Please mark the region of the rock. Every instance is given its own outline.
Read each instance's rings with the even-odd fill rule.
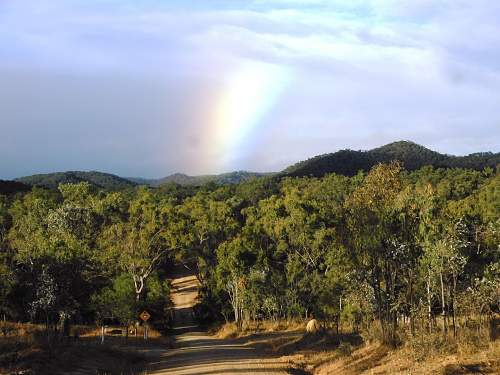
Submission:
[[[315,319],[312,319],[307,323],[306,328],[306,332],[309,333],[314,333],[318,332],[321,328],[321,326],[319,322]]]

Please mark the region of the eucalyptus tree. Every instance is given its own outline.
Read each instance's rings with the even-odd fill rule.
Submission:
[[[238,327],[241,327],[245,314],[251,307],[249,303],[251,299],[250,291],[252,287],[250,278],[252,268],[257,260],[256,255],[251,247],[246,244],[244,239],[238,236],[221,244],[216,251],[217,255],[217,259],[216,278],[219,288],[225,291],[228,295],[232,308],[235,321]]]
[[[172,236],[179,247],[178,258],[181,262],[195,265],[199,281],[203,284],[216,263],[216,250],[221,243],[233,237],[237,232],[240,226],[237,217],[240,206],[237,198],[233,197],[228,199],[225,195],[219,196],[219,191],[211,192],[201,191],[192,197],[188,197],[184,202],[176,207],[176,225],[171,227]]]
[[[10,312],[9,305],[7,301],[8,296],[15,281],[15,275],[14,268],[12,265],[12,256],[7,239],[8,230],[12,224],[12,220],[8,211],[9,207],[9,203],[6,196],[0,195],[0,273],[2,276],[0,279],[0,313],[4,316]]]
[[[377,315],[382,327],[383,339],[391,344],[396,341],[397,320],[398,314],[397,305],[401,291],[401,251],[406,251],[397,234],[400,227],[397,207],[395,203],[402,189],[401,166],[396,163],[387,165],[378,165],[373,168],[361,184],[346,201],[350,239],[349,239],[352,257],[356,268],[363,273],[365,281],[369,283],[373,289],[375,298]]]
[[[150,189],[140,187],[129,203],[126,219],[116,221],[111,221],[101,232],[99,243],[102,250],[101,255],[103,262],[107,263],[109,267],[126,272],[132,280],[134,287],[136,301],[139,301],[144,290],[148,277],[152,274],[163,259],[168,256],[175,246],[169,231],[172,225],[173,211],[173,205],[167,200],[160,200]]]
[[[281,285],[281,290],[276,290],[274,294],[267,295],[268,300],[287,307],[289,316],[307,315],[311,312],[318,314],[331,315],[333,299],[339,299],[339,284],[333,285],[329,283],[335,279],[332,275],[339,275],[341,270],[337,261],[344,248],[342,243],[344,234],[342,228],[343,200],[351,188],[350,179],[342,176],[331,175],[321,179],[310,178],[296,179],[286,179],[282,182],[278,193],[260,201],[257,206],[250,206],[243,211],[246,221],[242,233],[261,259],[265,259],[263,266],[274,279],[273,285]],[[328,282],[326,274],[330,275]],[[286,302],[280,301],[284,297]]]
[[[9,242],[14,251],[14,260],[31,287],[26,289],[27,299],[44,301],[43,290],[39,290],[49,279],[55,290],[54,315],[56,312],[63,323],[71,315],[80,314],[92,292],[91,276],[94,262],[93,252],[95,240],[95,234],[99,229],[99,216],[94,210],[90,201],[91,191],[87,183],[60,186],[62,195],[57,195],[52,192],[36,189],[14,202],[10,210],[13,220],[13,225],[9,232]]]
[[[57,207],[58,203],[54,196],[41,189],[36,189],[13,203],[9,211],[12,217],[13,223],[8,235],[9,242],[15,251],[15,257],[16,261],[31,268],[36,267],[37,263],[52,254],[48,232],[48,224],[47,219],[51,211]]]

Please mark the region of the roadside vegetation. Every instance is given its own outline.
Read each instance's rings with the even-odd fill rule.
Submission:
[[[151,323],[160,330],[168,328],[171,320],[168,271],[172,264],[182,262],[194,271],[201,284],[200,300],[194,311],[200,323],[229,322],[236,333],[283,328],[290,322],[318,319],[327,330],[317,338],[325,341],[313,351],[330,348],[347,357],[359,350],[360,343],[380,343],[387,353],[395,348],[409,350],[417,363],[437,354],[450,355],[472,350],[494,350],[498,336],[500,296],[500,175],[498,170],[437,169],[426,166],[410,173],[394,162],[375,166],[367,173],[361,172],[352,177],[330,174],[320,177],[268,177],[228,186],[210,184],[199,187],[163,186],[158,188],[132,187],[117,191],[100,190],[86,182],[59,185],[58,189],[34,188],[30,191],[0,196],[0,316],[8,321],[42,324],[46,345],[52,345],[51,337],[71,337],[75,325],[95,326],[105,324],[128,327],[135,324],[139,311],[146,310],[152,315]],[[298,352],[312,342],[304,340],[288,347]]]
[[[137,349],[145,345],[143,340],[135,340],[131,337],[127,343],[123,337],[113,337],[107,336],[105,342],[101,344],[100,331],[91,326],[72,326],[70,336],[63,337],[51,331],[48,337],[45,325],[25,323],[7,323],[0,323],[2,331],[0,338],[0,374],[33,375],[49,375],[79,370],[94,373],[102,372],[104,374],[111,369],[118,374],[142,375],[146,358]],[[151,335],[157,337],[158,333]]]

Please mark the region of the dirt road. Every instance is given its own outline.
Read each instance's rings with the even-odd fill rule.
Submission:
[[[233,374],[248,375],[252,374],[271,375],[287,374],[288,365],[278,358],[267,356],[259,345],[246,343],[241,340],[223,340],[215,338],[195,327],[191,308],[195,305],[198,294],[199,285],[196,278],[191,275],[181,274],[172,280],[171,298],[175,306],[176,326],[174,331],[177,345],[176,349],[162,350],[155,350],[154,356],[148,365],[148,374],[197,375]]]
[[[194,375],[199,374],[211,375],[220,374],[237,374],[246,375],[255,374],[270,375],[287,374],[288,365],[278,358],[265,356],[263,351],[257,347],[245,344],[235,340],[233,341],[216,339],[203,332],[190,332],[179,335],[177,339],[179,348],[158,352],[158,359],[149,363],[148,374]]]
[[[275,375],[288,374],[288,364],[279,358],[268,355],[263,348],[262,343],[267,338],[252,338],[252,342],[248,342],[244,339],[222,340],[208,334],[195,325],[193,310],[198,298],[199,284],[196,278],[184,269],[178,269],[171,283],[172,287],[171,297],[174,304],[175,326],[173,332],[176,342],[174,350],[152,341],[148,344],[143,342],[140,348],[126,347],[125,349],[131,351],[131,356],[138,352],[147,358],[146,374],[151,375],[204,375],[228,374],[248,375],[246,374]],[[75,363],[75,370],[59,373],[70,375],[95,375],[98,368],[109,369],[101,373],[109,374],[122,373],[119,368],[118,358],[109,357],[102,360],[92,356],[88,356]],[[132,360],[129,366],[143,366]],[[135,374],[144,373],[136,370]],[[132,373],[127,370],[123,373]]]

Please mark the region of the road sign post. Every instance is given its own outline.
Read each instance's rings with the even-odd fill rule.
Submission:
[[[147,322],[151,317],[149,313],[148,313],[145,309],[139,316],[142,321]]]
[[[144,322],[144,340],[147,340],[148,338],[148,326],[147,322],[151,317],[149,313],[145,310],[139,315],[140,319]]]

